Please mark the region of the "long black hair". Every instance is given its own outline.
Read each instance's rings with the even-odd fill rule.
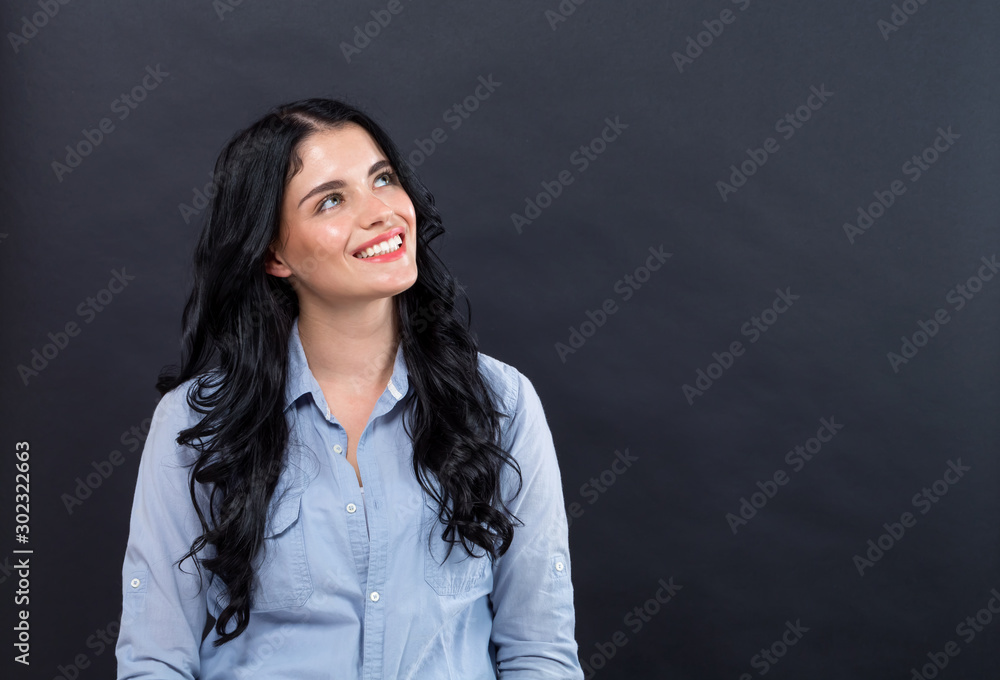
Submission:
[[[390,161],[415,208],[417,279],[412,287],[394,296],[394,310],[414,398],[407,400],[406,431],[413,444],[413,468],[420,486],[438,503],[438,519],[447,526],[441,534],[451,550],[459,540],[471,557],[476,544],[494,561],[508,550],[516,521],[502,497],[502,474],[505,464],[516,470],[519,494],[522,474],[514,458],[501,448],[501,418],[497,398],[479,372],[477,342],[468,326],[472,315],[466,298],[468,322],[456,310],[456,282],[428,244],[444,232],[432,194],[424,187],[385,131],[367,114],[341,101],[310,98],[279,106],[231,138],[216,161],[213,200],[194,255],[194,285],[183,313],[182,364],[163,368],[156,386],[162,395],[193,378],[186,399],[190,407],[203,416],[199,423],[180,432],[175,441],[199,452],[190,470],[189,489],[203,531],[177,565],[190,558],[222,580],[230,597],[215,624],[218,646],[238,637],[247,627],[252,603],[253,563],[263,544],[267,509],[284,465],[289,432],[284,410],[288,339],[298,310],[297,296],[287,280],[265,273],[265,257],[271,244],[278,241],[282,201],[287,183],[302,167],[297,147],[310,134],[354,123],[366,130]],[[210,489],[208,515],[198,506],[197,485]],[[208,545],[215,549],[212,557],[198,557]],[[438,480],[440,491],[428,482],[430,474]]]

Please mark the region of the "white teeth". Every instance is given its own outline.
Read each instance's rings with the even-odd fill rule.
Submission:
[[[396,235],[374,246],[370,247],[356,256],[360,259],[364,259],[371,256],[383,254],[397,250],[402,245],[402,239],[400,235]]]

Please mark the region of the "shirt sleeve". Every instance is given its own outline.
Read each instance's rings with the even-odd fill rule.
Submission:
[[[207,616],[205,594],[210,573],[203,568],[201,588],[197,569],[190,558],[182,562],[183,573],[176,564],[202,530],[188,491],[188,463],[194,461],[197,451],[175,443],[178,433],[195,422],[186,401],[186,383],[163,396],[156,408],[140,460],[131,514],[129,535],[122,572],[123,604],[120,630],[116,648],[119,680],[138,678],[189,679],[198,677],[200,668],[199,651]]]
[[[568,528],[560,473],[552,436],[538,395],[527,377],[515,370],[516,407],[508,428],[507,447],[520,466],[523,485],[516,499],[506,504],[524,526],[515,525],[513,542],[494,567],[494,587],[490,599],[494,614],[491,641],[495,648],[500,680],[538,679],[581,680],[585,677],[578,659],[578,648],[575,638],[575,612],[568,539]],[[516,473],[511,469],[512,486],[504,501],[517,489]]]

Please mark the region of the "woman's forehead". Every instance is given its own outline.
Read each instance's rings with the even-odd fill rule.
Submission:
[[[353,122],[336,128],[319,130],[310,134],[300,142],[298,151],[303,163],[307,166],[311,163],[321,162],[325,163],[336,162],[346,164],[356,160],[366,160],[375,155],[380,156],[384,155],[375,141],[365,129]],[[363,159],[355,158],[360,153],[365,155]]]

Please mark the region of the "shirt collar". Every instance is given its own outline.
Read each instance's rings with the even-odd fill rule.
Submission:
[[[288,364],[285,394],[285,411],[304,394],[312,394],[315,402],[323,410],[328,410],[325,397],[308,364],[299,334],[299,317],[295,317],[288,340]],[[397,348],[392,375],[386,387],[397,402],[407,394],[409,385],[407,369],[403,353],[402,341]]]

